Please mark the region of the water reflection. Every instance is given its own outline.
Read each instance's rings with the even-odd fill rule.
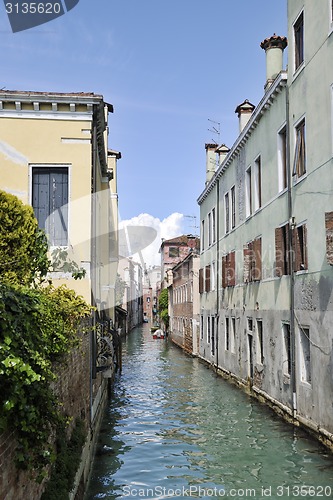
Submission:
[[[221,498],[223,488],[227,491],[252,488],[256,498],[264,498],[262,489],[266,488],[272,498],[288,498],[290,492],[282,489],[296,485],[327,486],[326,493],[333,492],[333,457],[302,432],[284,423],[271,411],[216,375],[197,360],[186,356],[163,340],[153,340],[148,327],[139,329],[129,335],[123,347],[123,373],[115,383],[114,392],[105,416],[100,437],[100,446],[109,446],[113,453],[97,455],[87,500],[101,498],[166,498],[167,494],[193,487],[188,496],[203,498],[213,498],[207,494],[208,488],[215,489],[215,498]],[[310,493],[301,498],[314,498]]]

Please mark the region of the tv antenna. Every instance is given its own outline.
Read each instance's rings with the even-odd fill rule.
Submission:
[[[215,139],[212,139],[214,143],[216,143],[218,146],[220,143],[220,122],[215,121],[210,119],[207,120],[213,124],[211,129],[208,129],[208,131],[212,132],[212,133],[217,135],[217,138],[218,140],[217,143]]]
[[[184,215],[184,219],[185,218],[193,219],[193,225],[189,225],[188,227],[196,230],[200,228],[199,227],[197,224],[197,216],[193,215]]]

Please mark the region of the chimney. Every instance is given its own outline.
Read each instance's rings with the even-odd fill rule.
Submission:
[[[222,164],[230,150],[225,144],[223,144],[217,148],[215,152],[218,153],[219,162],[218,160],[219,167]]]
[[[282,36],[278,36],[275,34],[269,38],[267,38],[260,43],[261,48],[265,50],[266,54],[266,83],[264,89],[266,91],[278,75],[283,69],[283,52],[286,47],[288,43],[286,37]]]
[[[205,144],[206,154],[206,185],[208,184],[214,175],[216,168],[216,154],[217,144]]]
[[[244,102],[237,106],[235,113],[237,113],[239,118],[239,132],[241,133],[251,117],[252,113],[255,108],[255,106],[246,99]]]

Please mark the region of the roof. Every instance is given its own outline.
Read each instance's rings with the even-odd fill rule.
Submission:
[[[287,71],[281,71],[264,95],[262,99],[253,112],[247,124],[238,137],[224,160],[217,169],[214,175],[198,198],[197,201],[199,205],[201,204],[212,190],[222,175],[232,162],[234,157],[236,156],[247,141],[249,137],[257,126],[265,112],[271,107],[276,97],[287,84]]]
[[[172,267],[171,270],[174,271],[188,260],[190,260],[195,257],[198,258],[201,256],[199,254],[194,252],[190,252],[186,257]]]
[[[107,107],[109,112],[114,112],[113,105],[104,101],[102,94],[96,94],[92,92],[54,92],[50,91],[46,92],[38,91],[14,90],[10,90],[0,89],[0,100],[7,101],[15,99],[28,100],[54,101],[69,102],[77,101],[92,103],[104,102]]]
[[[189,240],[195,240],[195,248],[199,248],[200,246],[200,238],[197,236],[191,235],[183,235],[167,240],[163,240],[160,247],[160,251],[165,245],[180,246],[189,246],[188,243]]]

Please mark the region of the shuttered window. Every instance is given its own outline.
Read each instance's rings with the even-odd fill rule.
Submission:
[[[326,257],[328,264],[333,265],[333,212],[329,212],[325,213],[325,219],[326,239]]]
[[[293,229],[292,237],[293,239],[293,251],[291,255],[289,249],[289,223],[283,226],[275,229],[275,248],[276,254],[275,275],[279,277],[291,274],[291,259],[294,258],[294,271],[300,271],[308,269],[307,246],[307,229],[305,224],[299,226]]]
[[[204,269],[202,268],[200,269],[199,270],[199,292],[201,295],[204,291]]]
[[[249,242],[243,251],[244,263],[244,282],[258,281],[262,279],[262,261],[261,254],[262,256],[261,241],[261,237]]]
[[[289,224],[286,224],[283,226],[275,229],[275,254],[276,258],[275,267],[275,276],[279,277],[290,274],[290,268],[289,245]]]
[[[32,167],[32,203],[35,215],[38,221],[40,228],[45,230],[51,246],[68,246],[68,167]]]
[[[233,251],[226,255],[227,256],[222,257],[222,287],[224,288],[230,286],[235,286],[236,282],[236,278],[235,276],[236,272],[235,265],[235,251]]]

